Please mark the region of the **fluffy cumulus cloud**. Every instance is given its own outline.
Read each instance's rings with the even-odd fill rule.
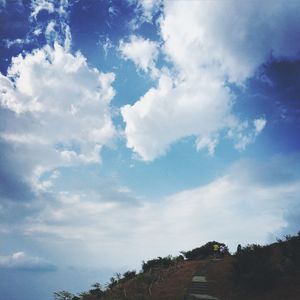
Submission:
[[[226,242],[232,250],[236,250],[236,243],[266,243],[280,235],[283,230],[291,227],[288,216],[290,212],[299,211],[299,205],[298,196],[300,191],[299,176],[294,166],[299,164],[298,157],[274,157],[266,161],[242,160],[237,162],[222,176],[208,184],[174,194],[161,199],[157,202],[151,202],[137,199],[130,205],[106,199],[99,200],[100,195],[62,193],[53,201],[26,221],[19,229],[28,236],[39,237],[48,236],[60,241],[68,250],[68,257],[76,264],[78,247],[86,254],[87,264],[95,264],[95,257],[105,257],[105,263],[101,258],[99,263],[109,266],[119,266],[124,264],[124,255],[128,265],[135,265],[143,259],[171,253],[177,254],[173,251],[187,250],[214,239]],[[75,242],[80,246],[73,248],[65,246]],[[123,248],[121,257],[118,253]],[[119,193],[129,193],[123,191]]]
[[[39,271],[43,272],[54,271],[56,270],[56,266],[50,262],[46,260],[39,257],[29,256],[24,252],[20,251],[7,256],[0,256],[0,269],[9,269],[25,271]]]
[[[209,67],[214,67],[221,71],[230,81],[239,82],[252,75],[256,68],[269,59],[271,55],[278,59],[284,57],[292,59],[299,55],[300,46],[299,42],[294,43],[300,33],[300,28],[297,21],[300,7],[296,1],[290,1],[287,5],[282,1],[266,2],[262,3],[256,0],[247,3],[235,1],[228,1],[220,3],[207,1],[186,3],[185,1],[166,1],[165,6],[165,17],[162,21],[161,26],[162,36],[165,41],[165,49],[167,54],[180,68],[190,72]]]
[[[164,153],[172,143],[185,136],[196,136],[197,140],[196,145],[199,150],[205,148],[212,154],[220,138],[220,133],[229,131],[238,133],[233,140],[239,139],[241,145],[236,147],[241,149],[254,140],[264,127],[266,121],[248,121],[254,125],[251,133],[247,132],[250,126],[245,126],[245,121],[239,120],[233,116],[231,108],[234,94],[230,92],[228,82],[242,86],[246,79],[250,78],[261,65],[272,59],[288,59],[293,60],[299,56],[300,46],[298,39],[300,28],[298,24],[298,18],[300,7],[298,3],[294,1],[285,4],[281,1],[267,2],[252,1],[248,3],[233,1],[220,2],[202,1],[165,1],[164,6],[164,14],[160,22],[161,36],[164,42],[163,47],[164,53],[175,69],[166,81],[166,71],[161,70],[157,87],[151,89],[134,104],[123,107],[122,113],[126,126],[125,130],[128,146],[134,150],[143,160],[151,160]],[[245,128],[246,132],[241,132],[241,128]],[[175,123],[173,115],[177,117]],[[156,130],[159,125],[161,130]],[[235,145],[240,144],[236,140]]]
[[[15,151],[10,155],[15,155],[15,161],[22,161],[26,168],[26,177],[33,181],[36,187],[42,187],[39,178],[45,171],[50,171],[58,167],[72,165],[80,163],[100,163],[100,153],[103,146],[110,144],[115,133],[110,114],[110,102],[115,93],[111,85],[114,79],[114,73],[102,73],[95,69],[89,67],[85,59],[81,53],[71,54],[64,48],[55,43],[54,47],[47,46],[13,58],[7,76],[0,74],[0,84],[1,88],[0,101],[1,108],[8,116],[6,126],[0,131],[2,141],[13,146]]]
[[[119,46],[119,50],[125,60],[131,60],[135,63],[138,68],[146,72],[150,71],[155,72],[155,62],[157,58],[158,54],[158,47],[157,43],[145,38],[132,35],[128,42],[121,41]]]
[[[158,87],[150,89],[143,97],[133,105],[125,105],[121,110],[126,126],[125,131],[127,138],[127,145],[131,148],[145,160],[152,160],[161,155],[168,149],[169,145],[183,137],[192,135],[204,137],[210,137],[217,134],[220,129],[229,124],[234,123],[234,117],[230,115],[231,101],[229,90],[213,77],[204,75],[200,75],[187,81],[182,81],[175,83],[171,75],[168,72],[160,76]]]

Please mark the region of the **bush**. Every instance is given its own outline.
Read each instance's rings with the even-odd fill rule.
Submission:
[[[74,295],[71,293],[67,291],[57,291],[59,292],[55,292],[54,295],[54,299],[57,300],[72,300],[75,295]]]
[[[286,241],[281,243],[280,242],[280,246],[282,253],[283,258],[282,261],[283,268],[287,271],[299,271],[300,269],[300,236],[298,232],[298,236],[286,236]]]
[[[126,271],[123,275],[123,279],[126,281],[131,279],[135,277],[136,277],[136,271],[134,270],[132,271]]]
[[[174,264],[174,261],[171,256],[166,256],[168,257],[159,257],[155,259],[150,260],[146,262],[143,261],[142,266],[142,270],[143,272],[147,272],[151,270],[153,268],[157,267],[162,268],[166,268]]]
[[[225,246],[226,250],[225,254],[229,254],[227,246],[223,243],[220,243],[215,241],[211,241],[202,246],[194,249],[190,251],[184,252],[186,251],[182,251],[179,253],[183,254],[186,259],[190,260],[194,260],[205,259],[209,257],[210,256],[214,255],[213,245],[217,244],[217,245],[221,246]]]
[[[278,268],[273,265],[271,259],[271,249],[268,247],[262,247],[258,245],[249,245],[241,249],[238,255],[237,254],[233,263],[233,279],[240,287],[257,291],[261,291],[266,290],[272,287],[279,278],[281,273]]]

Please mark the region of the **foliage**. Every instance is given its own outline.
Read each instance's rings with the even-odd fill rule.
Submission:
[[[254,291],[259,293],[264,292],[275,284],[280,279],[284,272],[291,274],[300,271],[300,231],[297,236],[286,235],[284,240],[278,239],[276,243],[269,246],[251,245],[244,247],[238,245],[237,251],[230,261],[232,267],[231,278],[234,285],[239,290],[249,292]],[[215,254],[213,249],[213,245],[225,246],[226,251],[225,254],[229,255],[228,249],[226,245],[215,241],[211,241],[202,246],[189,251],[181,252],[183,254],[176,257],[168,256],[155,258],[142,263],[142,270],[139,274],[135,270],[123,272],[123,275],[116,273],[111,278],[105,289],[98,283],[93,284],[91,289],[88,291],[76,296],[66,291],[61,291],[54,293],[55,300],[118,300],[122,299],[141,300],[149,298],[149,289],[154,283],[163,281],[166,275],[168,276],[170,270],[177,269],[177,265],[185,259],[192,260],[206,259]]]
[[[59,292],[55,292],[54,295],[54,299],[57,300],[74,300],[72,299],[76,296],[71,293],[67,291],[57,291]]]
[[[285,271],[289,271],[291,272],[300,270],[300,233],[299,231],[298,236],[291,236],[289,235],[285,236],[286,241],[281,241],[279,242],[280,248],[282,252],[282,266]]]
[[[136,271],[134,270],[132,271],[126,271],[123,275],[123,279],[126,281],[134,278],[135,276],[136,278]]]
[[[143,272],[147,272],[154,268],[166,268],[174,264],[174,261],[170,255],[166,257],[158,257],[158,258],[147,261],[148,262],[143,261],[142,266],[142,270]]]
[[[220,243],[215,241],[211,241],[202,246],[194,249],[190,251],[184,252],[186,251],[182,251],[179,253],[183,254],[186,259],[190,260],[194,260],[205,259],[212,255],[214,255],[213,245],[217,244],[217,245],[221,246],[225,246],[225,254],[228,255],[229,253],[228,248],[224,243]]]
[[[271,252],[271,248],[252,244],[254,245],[249,245],[241,249],[236,257],[235,261],[233,263],[233,280],[241,287],[245,289],[259,291],[267,290],[269,288],[273,286],[280,276],[280,270],[272,262]]]
[[[241,245],[239,244],[238,244],[236,252],[236,255],[239,255],[241,253],[242,249]]]
[[[109,289],[113,289],[118,283],[118,280],[113,277],[112,278],[111,276],[110,281],[107,285],[108,290]]]
[[[93,289],[89,290],[90,295],[94,296],[94,298],[95,300],[98,299],[102,299],[103,294],[104,296],[104,290],[103,292],[102,287],[100,283],[96,283],[92,285]]]

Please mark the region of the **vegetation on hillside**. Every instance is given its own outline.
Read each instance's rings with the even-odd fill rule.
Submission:
[[[261,295],[268,299],[268,292],[281,281],[295,273],[300,281],[300,233],[296,236],[286,236],[284,240],[278,240],[277,243],[265,246],[255,245],[248,245],[244,247],[238,246],[236,253],[230,254],[225,244],[212,241],[202,246],[189,251],[182,251],[180,256],[174,257],[170,256],[164,257],[159,257],[146,261],[142,261],[142,268],[140,272],[133,271],[127,271],[123,274],[117,273],[110,280],[104,288],[96,282],[89,291],[82,293],[76,296],[66,291],[55,292],[55,300],[98,300],[127,299],[134,300],[153,299],[157,300],[162,299],[184,299],[187,286],[191,279],[193,272],[202,267],[201,262],[211,258],[214,254],[213,245],[225,246],[225,254],[226,258],[214,266],[210,272],[212,278],[216,283],[216,292],[221,298],[240,299],[247,299],[247,295],[251,295],[251,299],[255,299]],[[269,299],[276,299],[276,295]]]
[[[202,246],[198,248],[196,248],[190,251],[181,251],[181,254],[188,260],[196,260],[205,259],[215,254],[214,253],[213,247],[214,245],[218,245],[219,247],[223,246],[225,247],[225,251],[224,254],[227,255],[229,254],[228,248],[224,243],[220,243],[215,241],[211,241]]]
[[[300,231],[297,236],[286,236],[284,240],[278,240],[276,244],[266,246],[254,245],[248,245],[236,252],[235,259],[232,264],[232,278],[236,285],[243,288],[245,290],[265,291],[271,288],[286,274],[290,274],[294,272],[300,271]]]

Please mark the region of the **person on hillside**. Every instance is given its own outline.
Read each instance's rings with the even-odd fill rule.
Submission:
[[[220,248],[218,244],[214,244],[213,247],[214,258],[217,258],[219,253],[219,248]]]
[[[226,249],[225,245],[221,245],[220,248],[220,254],[222,258],[226,255],[225,254]]]

